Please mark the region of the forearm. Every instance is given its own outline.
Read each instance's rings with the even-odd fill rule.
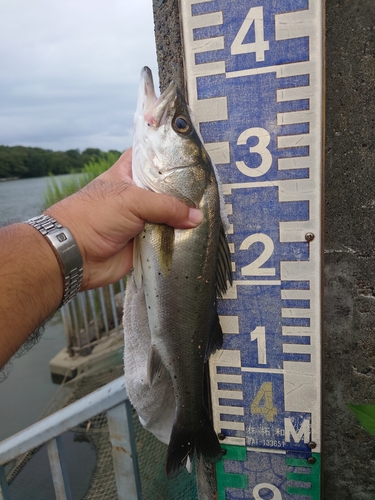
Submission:
[[[131,178],[131,150],[127,150],[114,166],[77,193],[50,207],[45,213],[54,218],[69,230],[80,251],[83,263],[82,291],[116,282],[129,272],[133,264],[133,238],[143,229],[145,221],[169,225],[181,229],[196,227],[201,222],[203,215],[199,210],[191,209],[174,198],[166,195],[153,193],[135,186]],[[46,239],[33,227],[21,223],[0,228],[0,368],[6,363],[36,329],[57,310],[62,302],[63,292],[63,276],[57,257]]]
[[[52,249],[44,237],[34,228],[26,224],[15,224],[0,228],[0,368],[6,363],[34,331],[39,326],[57,310],[61,302],[63,291],[63,285],[62,276],[57,259]]]

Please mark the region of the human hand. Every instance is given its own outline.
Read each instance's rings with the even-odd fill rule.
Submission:
[[[83,260],[83,280],[81,290],[96,288],[119,280],[129,272],[133,265],[133,238],[142,231],[145,221],[156,223],[164,223],[176,228],[185,229],[196,227],[202,220],[203,216],[200,210],[190,208],[174,198],[166,195],[154,193],[136,186],[131,178],[131,149],[128,149],[110,169],[98,177],[81,190],[44,211],[70,230],[81,252]]]

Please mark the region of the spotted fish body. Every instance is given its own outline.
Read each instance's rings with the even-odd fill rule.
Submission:
[[[229,250],[220,215],[220,200],[214,168],[194,127],[189,108],[174,83],[156,100],[151,71],[145,67],[142,72],[135,123],[133,151],[133,178],[138,185],[150,190],[175,196],[187,205],[201,209],[204,215],[203,221],[197,228],[180,230],[165,225],[147,224],[134,243],[134,270],[136,283],[144,292],[151,335],[148,376],[150,387],[167,372],[173,385],[176,405],[176,412],[166,459],[166,471],[169,478],[174,477],[184,468],[188,455],[191,459],[195,453],[211,462],[217,462],[223,455],[204,403],[204,364],[212,353],[222,345],[222,333],[216,309],[217,295],[226,292],[227,279],[231,279]]]

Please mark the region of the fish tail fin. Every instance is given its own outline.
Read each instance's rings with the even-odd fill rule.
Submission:
[[[199,457],[203,456],[205,460],[213,464],[222,458],[222,450],[216,434],[207,415],[198,429],[187,426],[177,424],[177,422],[173,425],[170,441],[167,452],[166,465],[166,474],[168,479],[174,478],[185,468],[188,456],[192,460],[194,453]]]

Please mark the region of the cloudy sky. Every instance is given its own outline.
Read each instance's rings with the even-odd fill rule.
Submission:
[[[0,0],[0,145],[21,145],[59,150],[78,149],[82,150],[88,147],[96,147],[105,151],[111,149],[123,150],[131,144],[132,118],[135,109],[140,70],[146,64],[157,74],[152,12],[152,0]]]

